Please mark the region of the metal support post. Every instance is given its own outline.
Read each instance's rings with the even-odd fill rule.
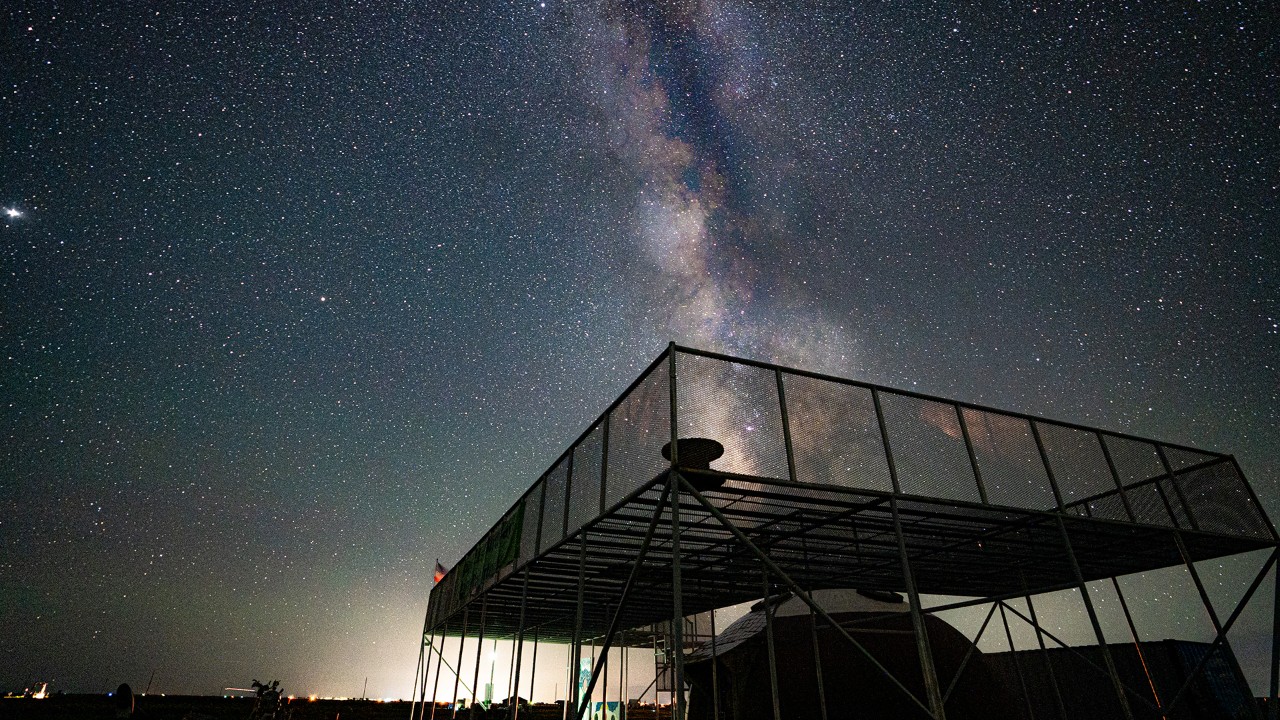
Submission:
[[[434,717],[437,705],[437,700],[440,678],[440,671],[444,655],[444,638],[447,637],[448,626],[447,623],[440,633],[441,637],[441,644],[439,648],[435,648],[437,659],[435,676],[432,688],[432,694],[430,720],[434,720]],[[424,686],[423,696],[425,699],[425,688]]]
[[[655,669],[655,679],[652,684],[654,688],[654,703],[655,709],[659,701],[659,693],[658,689],[660,672],[657,659],[659,656],[657,634],[657,625],[651,625],[653,645]]]
[[[810,607],[809,613],[810,619],[811,641],[813,646],[816,678],[820,715],[820,720],[828,720],[824,678],[819,641],[817,630],[817,620],[816,615]],[[717,713],[716,720],[720,720]]]
[[[415,693],[415,707],[411,712],[411,720],[415,718],[421,718],[425,711],[425,699],[427,684],[427,679],[430,672],[430,656],[426,651],[427,647],[432,647],[434,650],[434,643],[436,632],[433,628],[430,638],[423,647],[420,655],[421,677],[422,685],[420,693]]]
[[[521,670],[524,640],[525,624],[530,567],[526,563],[522,581],[521,600],[515,650],[513,654],[513,668],[509,678],[508,688],[514,688],[514,693],[509,689],[508,696],[518,698],[519,694],[519,677]],[[509,704],[508,715],[511,720],[515,720],[518,716],[518,700]]]
[[[413,689],[411,697],[412,702],[410,716],[410,720],[414,720],[418,713],[419,680],[421,680],[422,693],[425,693],[426,679],[423,673],[423,665],[426,654],[426,648],[427,638],[426,627],[427,621],[424,617],[424,626],[422,634],[420,638],[420,651],[418,661],[415,667],[415,675]]]
[[[782,373],[780,369],[775,369],[775,374],[785,449],[788,467],[788,477],[791,482],[796,482],[797,478],[794,453],[787,405]]]
[[[579,685],[579,693],[581,699],[577,716],[579,718],[589,717],[589,710],[593,701],[594,688],[584,688]],[[585,658],[580,658],[579,669],[581,666],[581,660],[586,659],[589,664],[594,668],[597,657],[595,650],[595,639],[593,636],[590,640],[590,649]],[[580,677],[580,669],[578,674]]]
[[[716,646],[716,609],[712,609],[712,720],[719,720],[719,652]]]
[[[1056,519],[1064,549],[1073,572],[1073,577],[1079,590],[1092,626],[1108,673],[1110,677],[1124,716],[1126,720],[1135,720],[1113,659],[1111,655],[1074,550],[1065,523],[1065,503],[1036,422],[1031,420],[1030,425],[1036,446],[1055,498],[1057,509]],[[1105,444],[1099,436],[1099,443],[1106,454]],[[1118,476],[1113,474],[1113,478],[1118,481]]]
[[[982,504],[990,504],[982,476],[981,471],[971,439],[967,423],[960,405],[954,405],[957,419],[967,451]]]
[[[529,691],[529,701],[531,705],[535,702],[534,697],[534,684],[536,680],[536,671],[537,653],[539,641],[540,629],[535,627],[534,638],[534,643],[533,652],[531,660]]]
[[[920,609],[921,599],[912,573],[904,534],[903,534],[896,493],[890,500],[894,529],[897,541],[900,561],[908,595],[909,608],[927,697],[932,715],[939,720],[945,720],[945,709],[923,614]]]
[[[672,687],[674,710],[673,720],[686,720],[686,704],[684,694],[683,604],[681,574],[680,521],[679,513],[680,499],[677,470],[679,466],[678,389],[677,355],[675,342],[670,342],[668,349],[670,435],[670,472],[668,478],[671,497],[673,606],[672,634],[673,670]]]
[[[1085,606],[1099,646],[1105,666],[1110,677],[1123,713],[1126,720],[1133,720],[1133,714],[1116,666],[1109,649],[1087,586],[1073,549],[1063,517],[1059,514],[1057,521],[1064,547]]]
[[[1039,625],[1031,594],[1027,591],[1025,597],[1032,626],[1035,631],[1038,644],[1047,669],[1051,686],[1059,712],[1060,720],[1069,720],[1054,668],[1044,640],[1044,633]],[[1023,585],[1025,591],[1027,586],[1024,578]]]
[[[1163,708],[1161,699],[1152,677],[1143,652],[1140,639],[1135,624],[1120,586],[1116,577],[1112,576],[1111,580],[1131,634],[1136,652],[1156,705],[1163,716]]]
[[[672,646],[673,667],[672,690],[674,697],[675,714],[672,720],[686,720],[686,704],[684,692],[683,602],[682,598],[680,532],[680,491],[677,484],[681,479],[677,472],[672,470],[669,477],[671,501],[672,547],[672,615]],[[674,463],[676,456],[674,445],[671,453]]]
[[[507,688],[505,692],[505,697],[508,707],[508,715],[510,716],[512,703],[510,702],[513,696],[518,694],[518,685],[516,682],[516,674],[515,667],[516,655],[519,651],[523,643],[522,640],[517,640],[517,634],[512,634],[512,649],[508,672],[507,684]]]
[[[578,579],[573,640],[570,656],[570,676],[566,687],[570,692],[564,706],[565,717],[580,720],[579,701],[580,679],[578,670],[581,658],[582,627],[583,623],[585,584],[585,570],[588,538],[587,532],[583,531],[580,540]],[[575,711],[575,715],[569,716],[571,706]]]
[[[482,597],[480,629],[477,640],[476,652],[477,654],[474,672],[470,708],[472,708],[479,700],[479,674],[483,652],[483,643],[485,638],[485,634],[487,614],[487,602],[488,596],[486,592]],[[474,714],[474,710],[471,709],[469,713]]]
[[[769,579],[767,570],[762,573],[763,599],[765,620],[766,642],[773,715],[774,720],[781,720],[781,709],[776,661],[776,656],[774,630],[774,610],[771,598]]]
[[[1190,555],[1180,532],[1174,529],[1173,536],[1179,552],[1189,573],[1216,632],[1221,632],[1222,625],[1200,576]]]
[[[461,681],[460,674],[460,670],[462,665],[463,653],[469,617],[469,607],[464,609],[463,625],[462,632],[460,636],[457,667],[454,671],[455,677],[455,683],[452,697],[449,702],[452,708],[451,718],[456,719],[458,708],[457,697],[458,687]]]
[[[920,597],[913,577],[897,500],[901,490],[878,390],[872,389],[872,396],[893,490],[889,500],[895,537],[898,546],[899,558],[908,596],[908,600],[920,666],[931,715],[938,720],[945,720],[945,708],[923,616],[920,609]]]
[[[712,661],[711,666],[712,682],[713,704],[713,720],[720,720],[720,699],[719,692],[718,671],[719,659],[717,645],[717,631],[715,619],[715,609],[713,608],[710,614],[711,636],[710,640]]]

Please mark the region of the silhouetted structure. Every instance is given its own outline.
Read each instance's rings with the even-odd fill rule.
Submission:
[[[1230,720],[1255,717],[1256,705],[1232,653],[1219,648],[1211,654],[1208,643],[1171,640],[1153,642],[1108,644],[1107,648],[1122,682],[1128,687],[1146,690],[1146,698],[1154,702],[1160,696],[1158,688],[1179,688],[1190,680],[1185,696],[1177,707],[1167,713],[1168,720]],[[1000,682],[1012,688],[1024,681],[1027,688],[1028,716],[1051,718],[1058,716],[1057,700],[1060,695],[1067,717],[1095,720],[1117,720],[1123,716],[1106,675],[1095,670],[1103,663],[1100,646],[988,654],[989,661]],[[1136,720],[1159,720],[1163,714],[1145,703],[1131,703],[1130,707]],[[1054,678],[1072,692],[1054,694]],[[1191,675],[1202,661],[1206,663],[1201,672]]]
[[[556,667],[567,719],[586,714],[586,697],[631,700],[627,659],[609,648],[647,648],[657,657],[652,688],[670,693],[675,718],[912,717],[1017,717],[1047,706],[1036,717],[1069,717],[1067,697],[1082,689],[1070,673],[1037,675],[1022,654],[980,653],[975,645],[997,614],[1012,647],[1009,621],[1033,627],[1041,659],[1063,643],[1036,618],[1036,598],[1073,593],[1098,642],[1092,651],[1069,648],[1109,693],[1096,701],[1126,718],[1143,717],[1149,708],[1176,719],[1206,667],[1226,661],[1226,635],[1275,564],[1280,539],[1232,457],[1227,455],[672,346],[559,459],[431,591],[417,681],[420,718],[432,714],[430,703],[445,676],[444,698],[480,684],[480,654],[464,669],[462,648],[501,638],[515,642],[507,693],[533,688],[538,643],[566,643],[570,660]],[[1106,643],[1087,584],[1106,581],[1120,594],[1117,576],[1175,566],[1185,567],[1215,625],[1216,638],[1177,684],[1147,669],[1138,684],[1124,671],[1125,655]],[[1215,614],[1194,562],[1259,550],[1269,551],[1267,560],[1228,617]],[[714,610],[786,593],[810,612],[787,618],[765,611],[763,641],[720,652]],[[811,593],[840,588],[906,595],[905,610],[845,616],[829,612]],[[990,607],[973,642],[940,619],[941,612]],[[437,651],[444,637],[462,638],[455,665]],[[583,658],[598,658],[588,672],[578,673]],[[952,597],[926,606],[920,595]],[[684,691],[693,683],[693,709]]]
[[[270,684],[262,683],[254,679],[250,687],[255,690],[255,702],[251,716],[252,720],[276,720],[281,713],[280,703],[281,695],[279,680],[273,680]]]

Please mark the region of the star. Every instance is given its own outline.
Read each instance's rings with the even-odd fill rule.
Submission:
[[[23,213],[19,210],[15,208],[9,207],[11,208],[5,208],[4,212],[7,217],[11,219],[16,219],[22,217]]]

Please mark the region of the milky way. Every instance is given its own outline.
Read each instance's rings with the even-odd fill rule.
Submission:
[[[1276,517],[1280,446],[1280,241],[1276,48],[1266,7],[1175,5],[1063,8],[1022,3],[880,4],[705,2],[229,3],[5,5],[0,182],[0,219],[0,650],[4,690],[47,679],[54,689],[98,691],[156,676],[153,691],[211,693],[278,676],[287,692],[335,694],[407,695],[435,558],[451,566],[670,340],[1235,454]],[[1209,626],[1183,576],[1132,578],[1134,614],[1204,640]],[[1269,638],[1260,611],[1249,610],[1231,641],[1254,682],[1265,680]],[[1202,568],[1222,615],[1256,558]]]
[[[849,367],[852,344],[843,327],[827,317],[777,259],[794,239],[784,213],[769,211],[768,191],[757,188],[752,177],[775,175],[790,159],[785,151],[751,137],[747,125],[760,117],[744,110],[766,104],[787,105],[789,90],[771,76],[752,16],[741,7],[718,3],[665,3],[658,6],[586,6],[575,11],[573,27],[580,41],[584,100],[599,113],[599,139],[639,180],[634,202],[634,224],[627,230],[640,253],[652,263],[654,296],[662,298],[667,330],[672,338],[689,344],[824,368]]]

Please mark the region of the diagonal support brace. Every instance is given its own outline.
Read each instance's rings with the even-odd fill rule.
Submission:
[[[1227,634],[1241,614],[1262,582],[1280,554],[1280,549],[1275,549],[1271,554],[1238,604],[1211,643],[1207,651],[1194,668],[1189,674],[1181,687],[1164,709],[1165,715],[1170,715],[1197,676],[1201,673],[1216,650],[1225,640]]]
[[[929,717],[936,718],[931,709],[918,698],[864,647],[813,600],[810,594],[787,575],[768,555],[752,542],[748,536],[734,524],[699,491],[680,475],[676,473],[683,490],[696,500],[710,514],[752,552],[772,574],[776,576],[798,597],[854,647],[895,686]]]
[[[652,541],[658,523],[665,508],[665,504],[669,494],[670,485],[667,484],[656,507],[622,592],[601,649],[579,707],[574,717],[581,718],[587,707],[618,629],[628,599]]]

